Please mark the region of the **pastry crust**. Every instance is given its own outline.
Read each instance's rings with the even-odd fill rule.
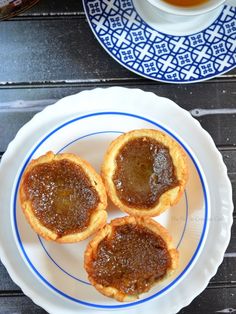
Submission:
[[[171,265],[167,270],[166,275],[156,282],[162,282],[173,273],[178,266],[179,262],[179,253],[173,246],[171,237],[166,229],[158,223],[152,219],[148,217],[143,217],[125,216],[127,217],[117,218],[111,221],[111,223],[106,225],[100,230],[96,233],[95,237],[91,240],[86,249],[84,257],[84,267],[88,274],[88,278],[92,285],[100,292],[106,296],[114,298],[118,301],[125,302],[133,301],[139,298],[139,295],[129,295],[124,293],[120,291],[116,288],[110,286],[106,287],[96,282],[93,277],[90,273],[90,265],[96,255],[98,245],[104,238],[108,236],[108,238],[112,236],[113,230],[116,226],[119,226],[127,224],[139,225],[145,227],[150,230],[154,233],[162,238],[166,244],[169,253],[171,258]]]
[[[134,130],[121,135],[111,143],[105,155],[101,170],[101,175],[105,185],[107,193],[111,200],[118,208],[127,213],[134,216],[149,216],[151,217],[159,215],[170,207],[178,203],[184,191],[187,182],[188,176],[187,158],[185,153],[179,144],[166,134],[160,131],[152,129],[140,129],[138,130]],[[156,204],[150,208],[134,208],[123,203],[118,196],[112,178],[116,168],[116,157],[122,147],[130,141],[142,137],[146,137],[157,141],[168,148],[175,170],[176,176],[179,182],[179,185],[163,193]]]
[[[29,223],[35,232],[47,240],[52,240],[61,243],[69,243],[78,242],[87,238],[93,233],[99,229],[103,227],[106,222],[107,216],[106,208],[107,206],[107,198],[105,188],[101,179],[101,178],[87,161],[83,160],[75,154],[65,153],[56,155],[50,151],[36,159],[31,161],[27,167],[22,177],[20,185],[19,194],[19,198],[21,207]],[[58,234],[43,225],[39,220],[34,213],[32,209],[32,205],[30,201],[26,196],[23,185],[26,175],[37,165],[45,163],[49,163],[56,160],[67,160],[79,165],[83,170],[86,175],[90,180],[92,185],[96,190],[99,196],[99,202],[97,208],[93,212],[90,218],[89,224],[86,229],[80,232],[68,234],[60,237],[59,238]]]

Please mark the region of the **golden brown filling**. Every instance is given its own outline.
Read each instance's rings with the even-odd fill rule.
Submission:
[[[122,202],[131,207],[148,208],[152,207],[157,204],[159,199],[162,194],[178,185],[178,181],[176,177],[175,170],[169,151],[169,149],[162,144],[153,139],[145,137],[141,137],[130,141],[123,146],[118,153],[116,159],[116,167],[113,179],[117,193]]]
[[[143,226],[127,224],[115,228],[111,238],[105,237],[98,246],[97,252],[89,266],[89,275],[98,283],[106,287],[109,286],[113,287],[126,294],[133,295],[139,294],[148,291],[154,283],[162,278],[171,264],[171,259],[165,243],[162,238]]]
[[[34,213],[41,223],[48,228],[58,234],[59,237],[72,233],[83,231],[88,226],[92,212],[97,207],[99,200],[99,196],[95,188],[91,186],[90,180],[85,173],[81,166],[67,160],[62,160],[58,161],[54,161],[37,165],[27,174],[23,183],[23,187],[27,198],[31,202]]]
[[[164,1],[169,3],[173,5],[185,7],[183,6],[191,7],[189,6],[194,6],[202,4],[208,1],[209,0],[164,0]]]

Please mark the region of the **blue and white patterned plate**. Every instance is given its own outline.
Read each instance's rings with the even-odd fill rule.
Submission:
[[[221,12],[213,23],[202,31],[191,35],[183,36],[168,35],[155,29],[149,25],[141,18],[136,9],[132,0],[83,0],[84,8],[91,28],[100,43],[113,58],[128,69],[140,75],[154,80],[173,83],[192,83],[206,80],[226,72],[235,67],[236,63],[236,9],[228,5],[222,7]]]

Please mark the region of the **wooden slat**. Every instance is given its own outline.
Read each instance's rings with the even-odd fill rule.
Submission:
[[[232,185],[233,196],[234,210],[234,219],[236,219],[236,176],[235,172],[234,174],[229,173],[229,177]]]
[[[236,262],[236,252],[234,253],[227,253],[226,252],[225,257],[222,263],[219,267],[216,274],[211,280],[209,286],[213,288],[214,287],[218,286],[219,284],[224,285],[236,285],[236,266],[235,268]]]
[[[207,289],[199,296],[187,307],[179,312],[181,314],[188,314],[217,313],[230,313],[233,308],[235,312],[236,306],[236,300],[235,296],[236,292],[236,287],[231,288],[217,287],[219,288],[211,289]]]
[[[6,269],[0,261],[0,279],[1,277],[0,284],[0,294],[1,296],[1,292],[10,291],[21,291],[19,287],[13,282],[8,273]],[[1,309],[1,306],[0,308]],[[1,314],[1,311],[0,312]]]
[[[85,19],[77,18],[72,19],[66,17],[62,19],[38,19],[36,18],[23,21],[14,20],[1,22],[0,33],[1,42],[0,49],[0,60],[4,60],[0,65],[0,81],[2,85],[8,82],[14,83],[31,82],[64,82],[77,81],[81,82],[95,80],[100,81],[104,80],[125,79],[135,79],[140,80],[140,77],[132,73],[120,65],[109,56],[107,54],[94,37]],[[174,87],[177,93],[178,85]]]
[[[78,18],[74,19],[66,18],[62,20],[38,20],[38,19],[22,21],[5,21],[1,22],[0,33],[1,42],[0,49],[0,59],[5,61],[0,63],[0,82],[33,82],[38,81],[42,82],[49,81],[64,81],[76,80],[85,81],[83,80],[114,78],[124,77],[129,78],[136,76],[121,66],[111,58],[107,56],[107,54],[94,38],[86,20]],[[38,61],[43,59],[43,63]]]
[[[62,80],[58,79],[51,81],[48,73],[45,73],[44,80],[40,81],[39,76],[37,82],[18,82],[14,80],[9,83],[0,81],[0,107],[2,102],[17,100],[21,99],[26,100],[41,100],[54,98],[56,99],[85,90],[93,89],[97,87],[106,88],[113,86],[119,86],[129,88],[139,88],[145,91],[152,92],[160,96],[167,97],[176,102],[181,106],[188,110],[200,108],[211,109],[217,109],[227,108],[234,110],[236,101],[235,97],[236,93],[235,79],[221,79],[221,77],[197,84],[164,84],[137,77],[136,80],[124,78],[119,78],[115,79],[115,77],[106,79],[106,78],[96,80],[95,78],[91,81],[81,78],[66,82]],[[109,73],[113,73],[114,69],[110,69]],[[68,69],[65,69],[65,74],[66,77]],[[199,115],[199,113],[194,112],[195,115]],[[3,72],[1,75],[5,75]]]
[[[218,145],[218,146],[227,144],[230,145],[235,146],[236,142],[236,124],[233,126],[233,118],[225,115],[221,117],[208,117],[200,120],[203,127],[210,133],[214,140]],[[12,140],[19,129],[26,123],[30,120],[37,111],[29,111],[23,112],[12,111],[10,112],[2,112],[0,116],[0,130],[1,134],[0,143],[0,151],[6,150],[8,143]],[[213,123],[220,124],[224,123],[225,125],[221,132],[217,131],[218,129],[214,128]],[[227,141],[223,141],[227,139]]]
[[[218,286],[220,287],[212,289],[207,289],[198,297],[187,307],[183,309],[178,313],[183,314],[191,314],[214,313],[231,313],[236,307],[235,295],[236,293],[236,287],[230,287],[226,288]],[[9,297],[4,296],[0,298],[0,305],[1,313],[8,314],[27,314],[46,314],[46,311],[45,311],[34,304],[29,298],[25,296],[21,296]]]
[[[10,113],[1,113],[0,116],[0,151],[5,151],[9,142],[13,139],[19,128],[19,126],[23,126],[26,122],[32,118],[33,114],[32,112],[14,112]]]
[[[228,247],[226,251],[228,253],[232,253],[232,251],[235,255],[236,253],[236,219],[234,219],[234,223],[231,230],[231,239]]]
[[[11,296],[9,293],[9,296],[0,297],[0,312],[3,314],[45,314],[48,313],[35,304],[27,297],[22,295],[20,296]]]
[[[221,153],[223,157],[223,159],[227,167],[229,177],[232,185],[233,195],[233,201],[235,208],[236,206],[236,148],[235,146],[234,150],[225,150],[221,151]],[[236,209],[234,209],[234,218],[236,218]],[[236,253],[236,248],[235,251]]]
[[[232,150],[223,150],[221,151],[223,158],[224,161],[227,167],[228,171],[229,174],[233,182],[236,183],[235,180],[236,182],[236,147]],[[235,188],[236,190],[236,185]],[[234,200],[236,201],[236,199]],[[236,204],[236,202],[234,203]]]
[[[40,0],[40,2],[29,10],[26,11],[21,14],[21,16],[26,16],[49,15],[51,16],[59,14],[60,15],[65,15],[77,13],[81,13],[84,11],[83,8],[82,1],[80,0],[75,1],[73,0],[65,0],[67,1],[61,0],[49,0],[51,1],[44,0]]]
[[[236,118],[235,100],[236,86],[234,81],[230,80],[224,83],[220,83],[213,81],[191,85],[171,85],[163,84],[159,85],[155,83],[147,85],[147,82],[136,82],[136,84],[131,83],[124,85],[132,88],[137,87],[147,91],[152,91],[158,95],[170,98],[184,108],[192,112],[193,116],[197,118],[201,124],[211,135],[217,145],[236,146]],[[48,85],[27,85],[0,87],[0,130],[1,134],[0,141],[0,151],[6,150],[7,144],[15,135],[19,128],[29,120],[37,112],[49,104],[56,102],[56,100],[68,95],[76,93],[86,89],[90,89],[96,86],[103,87],[112,86],[112,84],[92,84],[83,83],[79,84],[57,84],[54,86]],[[125,84],[119,83],[119,87]]]

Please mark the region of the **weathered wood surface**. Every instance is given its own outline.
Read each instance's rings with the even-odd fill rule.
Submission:
[[[153,92],[160,96],[168,97],[185,109],[190,111],[192,114],[211,135],[218,146],[226,146],[230,147],[236,145],[236,86],[235,81],[231,79],[221,81],[219,78],[208,82],[191,85],[172,85],[155,83],[144,80],[141,82],[132,82],[99,83],[87,82],[72,84],[44,84],[38,84],[30,86],[26,84],[18,86],[4,86],[0,87],[0,133],[1,131],[0,151],[4,151],[8,143],[15,135],[18,129],[31,118],[34,114],[48,105],[65,96],[79,92],[86,89],[91,89],[97,87],[106,87],[115,85],[133,88],[140,88],[144,90]]]
[[[171,99],[190,112],[212,136],[225,161],[234,192],[233,199],[236,205],[236,69],[209,81],[192,85],[175,85],[149,81],[130,72],[114,61],[103,49],[95,39],[85,18],[81,1],[73,0],[41,0],[39,4],[14,19],[0,23],[0,149],[1,155],[6,149],[8,144],[14,137],[20,127],[30,120],[33,115],[41,110],[46,106],[65,96],[96,87],[107,87],[116,85],[132,88],[140,88]],[[231,313],[236,306],[236,223],[232,229],[232,237],[223,262],[219,268],[217,273],[211,280],[206,290],[180,313]],[[0,263],[0,313],[45,313],[45,311],[36,305],[22,293],[18,286],[13,283],[4,266]]]
[[[221,314],[229,313],[233,313],[236,306],[235,296],[236,294],[236,287],[234,286],[229,287],[223,286],[225,287],[220,286],[211,289],[207,289],[201,294],[187,307],[181,310],[179,313],[184,314],[188,314],[223,313]],[[22,294],[18,294],[14,295],[7,296],[5,295],[1,297],[0,302],[4,305],[0,308],[1,313],[8,314],[43,314],[48,313],[42,309],[38,306],[33,303],[30,299]],[[234,309],[231,307],[229,307],[229,304],[234,305]]]

